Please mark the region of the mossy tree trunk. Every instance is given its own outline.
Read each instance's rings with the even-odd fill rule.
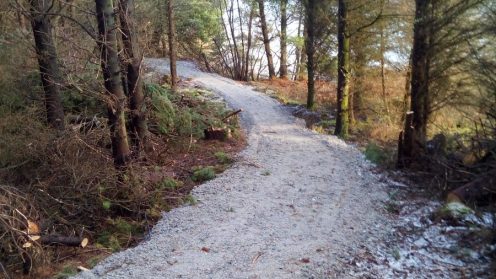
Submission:
[[[316,0],[309,0],[305,1],[306,19],[306,23],[305,25],[306,29],[305,48],[307,56],[307,71],[308,75],[307,88],[308,93],[307,98],[307,108],[311,110],[314,106],[315,88],[315,63],[314,59],[315,51],[315,20]]]
[[[339,0],[338,3],[338,71],[337,98],[337,115],[336,120],[335,135],[344,138],[348,138],[350,120],[349,113],[349,98],[350,76],[350,38],[348,32],[347,4],[345,0]]]
[[[121,25],[122,37],[124,48],[125,63],[127,70],[127,91],[129,95],[129,103],[131,114],[131,119],[132,139],[137,151],[141,150],[146,143],[147,132],[148,132],[146,117],[146,108],[144,100],[143,84],[142,79],[142,60],[143,54],[139,47],[136,32],[134,18],[134,0],[119,0],[119,16]]]
[[[177,73],[176,66],[177,54],[175,33],[176,33],[175,27],[174,10],[174,5],[173,0],[167,0],[168,27],[169,52],[170,64],[171,84],[172,90],[176,90],[177,86]]]
[[[47,123],[52,127],[58,130],[64,130],[64,114],[63,107],[60,95],[60,88],[61,80],[57,58],[56,50],[52,34],[52,27],[49,16],[46,13],[50,5],[50,1],[36,0],[30,0],[31,23],[34,37],[36,50],[40,73],[44,91],[44,98],[46,110]]]
[[[114,9],[112,0],[95,0],[96,6],[96,12],[99,34],[98,44],[101,52],[101,65],[104,79],[104,83],[109,99],[107,104],[108,120],[111,135],[113,159],[116,166],[121,167],[125,166],[130,154],[126,125],[125,112],[126,100],[120,72],[121,72],[117,49],[117,44],[116,29],[114,17]]]
[[[269,72],[269,79],[274,79],[276,76],[273,61],[270,45],[270,41],[266,20],[264,5],[264,0],[258,0],[259,8],[259,13],[262,32],[263,37],[263,41],[265,49],[267,60]]]

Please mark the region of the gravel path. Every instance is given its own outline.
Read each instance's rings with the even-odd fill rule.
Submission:
[[[199,200],[197,205],[178,208],[163,214],[163,218],[152,230],[150,239],[131,249],[112,255],[90,271],[79,274],[79,278],[327,278],[349,278],[346,270],[347,262],[363,243],[378,239],[386,223],[379,210],[386,195],[378,177],[369,170],[371,166],[358,150],[333,136],[324,136],[304,128],[303,123],[293,117],[276,101],[241,84],[214,74],[203,73],[188,62],[178,62],[178,72],[181,77],[192,78],[192,82],[213,90],[219,94],[234,108],[243,108],[242,118],[244,126],[248,131],[248,146],[241,154],[236,164],[217,178],[196,188],[192,194]],[[167,74],[168,66],[165,60],[147,59],[148,66],[158,72]]]

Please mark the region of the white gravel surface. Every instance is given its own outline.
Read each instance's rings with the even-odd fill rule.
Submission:
[[[356,148],[332,136],[320,135],[305,128],[302,122],[289,114],[281,105],[271,98],[253,90],[249,87],[217,75],[201,72],[190,62],[178,62],[178,73],[183,78],[192,78],[191,82],[215,91],[223,97],[232,108],[243,108],[242,118],[244,127],[248,130],[248,146],[240,155],[234,166],[215,179],[195,188],[192,194],[198,201],[197,205],[180,207],[166,213],[153,229],[150,238],[136,247],[112,255],[90,271],[79,274],[78,278],[341,278],[351,277],[346,268],[348,262],[363,243],[377,240],[389,227],[379,211],[383,201],[387,198],[379,178],[370,171],[371,166]],[[147,59],[148,67],[159,73],[168,73],[168,63],[161,59]]]

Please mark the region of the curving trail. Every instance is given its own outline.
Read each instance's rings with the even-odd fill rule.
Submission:
[[[214,74],[205,73],[198,70],[190,62],[178,62],[179,76],[190,78],[195,83],[213,90],[223,97],[234,108],[243,108],[242,118],[244,126],[248,129],[248,146],[236,164],[217,178],[198,187],[191,193],[199,200],[197,205],[178,208],[164,214],[162,220],[153,228],[150,239],[131,249],[112,255],[90,271],[78,275],[79,278],[319,278],[347,278],[346,264],[352,254],[365,242],[374,240],[384,229],[384,219],[379,212],[380,201],[385,199],[383,186],[378,177],[370,172],[370,165],[358,150],[333,136],[320,135],[308,130],[276,101],[241,84]],[[147,59],[147,66],[157,72],[168,73],[168,63],[163,59]],[[208,252],[202,251],[203,246],[208,248]]]

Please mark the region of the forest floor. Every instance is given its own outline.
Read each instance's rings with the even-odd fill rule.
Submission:
[[[441,258],[456,252],[448,249],[443,255],[435,249],[429,249],[433,242],[452,247],[450,235],[457,227],[436,225],[424,218],[438,206],[423,199],[407,204],[400,199],[393,199],[392,189],[405,188],[404,184],[395,182],[376,169],[357,148],[333,136],[322,135],[305,128],[304,121],[293,117],[288,109],[272,98],[249,87],[217,75],[201,72],[190,62],[178,62],[178,74],[193,86],[205,87],[218,93],[233,109],[242,108],[242,122],[247,132],[248,147],[240,153],[234,166],[215,179],[199,186],[191,192],[198,202],[193,205],[180,207],[166,213],[153,229],[148,239],[136,247],[112,255],[90,271],[79,274],[79,278],[399,278],[439,278],[490,277],[479,272],[488,268],[478,257],[471,262]],[[168,74],[168,63],[161,59],[148,59],[148,67],[159,73]],[[421,242],[415,237],[426,234]]]

